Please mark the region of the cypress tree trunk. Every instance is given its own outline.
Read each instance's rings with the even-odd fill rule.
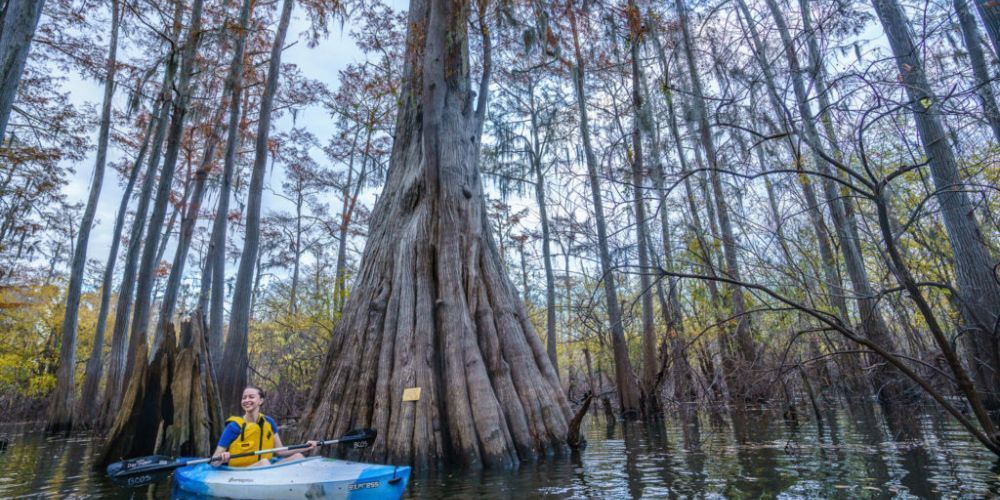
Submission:
[[[247,382],[248,360],[248,334],[255,263],[258,259],[260,231],[260,211],[268,150],[267,145],[269,135],[274,98],[277,91],[282,51],[294,0],[283,0],[280,20],[272,48],[266,84],[260,107],[258,129],[255,147],[255,158],[248,194],[246,236],[236,279],[230,317],[230,324],[221,364],[227,368],[220,373],[220,392],[225,410],[239,403],[240,395]]]
[[[665,292],[661,280],[657,282],[658,294],[661,298],[661,311],[667,331],[668,347],[668,354],[660,357],[671,359],[669,374],[659,373],[660,383],[665,376],[669,375],[673,383],[673,398],[679,401],[693,401],[697,396],[694,389],[691,371],[684,342],[683,312],[680,305],[676,282],[671,279]],[[650,105],[642,106],[638,115],[640,130],[650,145],[651,176],[660,205],[661,244],[664,257],[663,267],[670,271],[675,271],[669,216],[666,206],[666,191],[665,187],[666,171],[663,160],[658,125],[652,114],[653,101],[643,66],[638,66],[645,101]],[[655,28],[655,20],[647,20],[648,34],[651,38],[664,72],[663,79],[667,81],[665,58],[660,47]],[[667,112],[673,112],[671,104]]]
[[[66,302],[66,309],[61,328],[61,342],[59,366],[56,373],[56,386],[51,396],[47,419],[47,430],[51,432],[69,432],[73,426],[74,413],[77,325],[85,264],[90,236],[102,187],[106,163],[111,110],[111,100],[114,88],[114,70],[116,59],[118,28],[118,15],[117,2],[113,2],[112,38],[106,68],[108,72],[105,85],[96,160],[90,192],[83,216],[74,251]],[[97,354],[96,363],[100,363],[103,345],[103,337],[94,341]]]
[[[131,326],[130,359],[134,359],[139,350],[145,350],[147,345],[147,332],[151,317],[152,296],[155,279],[155,271],[160,260],[160,231],[165,217],[180,148],[190,96],[190,81],[201,36],[201,19],[203,0],[195,0],[192,6],[190,22],[186,39],[182,47],[181,62],[176,89],[177,94],[172,103],[172,114],[167,135],[163,164],[150,218],[138,272],[135,296],[134,316]],[[147,367],[137,364],[132,364],[132,369],[127,372],[133,378],[144,371]],[[162,332],[157,330],[153,345],[159,345]]]
[[[687,11],[682,0],[675,0],[675,6],[678,12],[683,42],[692,88],[692,100],[694,113],[697,120],[702,144],[707,157],[711,183],[722,237],[723,253],[725,259],[726,275],[731,279],[740,281],[740,270],[738,262],[736,241],[729,217],[729,210],[722,187],[717,154],[709,122],[700,78],[694,54],[693,42],[690,32]],[[732,312],[736,322],[735,335],[736,349],[740,366],[728,369],[730,388],[733,397],[749,400],[757,400],[765,397],[755,386],[755,382],[750,375],[756,360],[757,353],[751,334],[749,320],[746,314],[745,299],[741,288],[729,285],[732,307]]]
[[[974,0],[978,11],[986,29],[987,34],[993,45],[995,55],[1000,56],[1000,4],[992,0]]]
[[[173,171],[176,164],[187,106],[190,99],[190,83],[200,38],[203,0],[195,0],[191,7],[190,24],[184,45],[175,101],[163,170],[144,249],[142,266],[137,286],[136,316],[132,326],[133,345],[137,346],[128,385],[105,444],[96,465],[101,466],[120,457],[152,454],[157,452],[175,455],[205,455],[211,452],[211,441],[221,430],[221,417],[204,335],[204,321],[200,315],[195,316],[196,324],[185,323],[179,347],[172,322],[162,310],[151,362],[146,363],[147,353],[145,335],[151,301],[153,267],[150,263],[156,251],[159,227],[163,222]],[[172,271],[179,274],[184,271],[182,266]],[[168,300],[164,300],[164,308],[172,307]],[[183,240],[177,253],[184,253]]]
[[[0,143],[2,143],[20,80],[22,76],[32,40],[44,6],[44,0],[6,0],[0,27]]]
[[[849,321],[843,285],[837,270],[837,265],[829,232],[813,186],[813,179],[802,173],[797,178],[808,206],[807,211],[815,235],[821,258],[824,284],[829,296],[829,302],[836,310],[844,321]],[[766,55],[762,41],[750,12],[744,0],[738,0],[737,5],[745,18],[755,50],[753,52],[763,72],[768,95],[775,113],[779,118],[782,125],[787,129],[791,129],[787,111],[779,94]],[[798,171],[804,171],[802,154],[793,138],[789,137],[786,143]]]
[[[550,226],[546,198],[545,178],[542,169],[542,146],[539,141],[539,127],[534,90],[534,79],[529,89],[529,99],[532,142],[531,157],[532,167],[535,177],[535,196],[539,209],[539,216],[541,228],[543,263],[546,281],[546,350],[554,370],[558,373],[556,317],[555,288],[555,278],[553,269],[550,236]]]
[[[95,336],[103,337],[109,313],[114,272],[118,258],[119,247],[126,214],[131,196],[140,173],[151,138],[160,113],[160,109],[154,109],[145,133],[142,145],[135,161],[119,206],[112,237],[112,242],[102,281],[102,293]],[[120,385],[125,365],[127,342],[124,329],[115,328],[111,341],[111,350],[107,361],[108,369],[103,393],[97,396],[95,383],[93,398],[86,398],[90,391],[85,383],[81,398],[82,403],[78,410],[83,420],[97,427],[104,427],[106,423],[102,417],[108,395],[114,385]],[[124,288],[119,290],[119,297],[124,293]],[[103,361],[99,369],[103,370]],[[100,379],[100,371],[96,376]],[[92,399],[94,403],[86,403]],[[92,415],[87,414],[92,411]]]
[[[228,132],[224,155],[224,164],[219,193],[219,199],[212,231],[210,246],[207,259],[212,285],[209,306],[210,310],[208,335],[209,351],[214,360],[222,359],[225,284],[225,245],[232,180],[240,134],[239,124],[244,57],[252,0],[243,0],[241,8],[233,55],[225,84],[226,90],[232,97],[230,104],[227,128]]]
[[[844,260],[858,303],[863,329],[868,338],[895,353],[895,341],[877,306],[876,296],[869,281],[857,240],[849,231],[845,211],[839,191],[833,182],[827,176],[821,182],[830,207]],[[817,171],[830,176],[828,164],[819,154],[822,145],[808,98],[797,55],[780,6],[773,0],[765,0],[775,21],[778,33],[781,37],[800,114],[805,136],[813,153],[813,162]],[[876,391],[884,405],[891,406],[894,401],[902,400],[908,384],[902,380],[899,373],[881,364],[876,357],[871,357],[871,363],[883,366],[872,373],[872,380]]]
[[[878,318],[870,319],[865,311],[877,311],[872,300],[872,291],[869,285],[853,285],[856,280],[867,282],[867,272],[862,261],[861,244],[854,202],[851,197],[842,197],[832,198],[837,192],[833,183],[823,179],[822,184],[825,197],[832,202],[830,211],[837,236],[842,242],[841,251],[855,295],[858,299],[858,308],[861,313],[862,324],[878,328],[885,328],[885,322]],[[826,82],[826,73],[823,59],[812,24],[808,0],[799,0],[801,18],[809,52],[810,67],[809,72],[819,101],[818,118],[822,124],[826,141],[830,148],[834,159],[843,162],[844,155],[839,143],[838,134],[833,124],[830,96]],[[853,357],[838,361],[842,364],[842,369],[859,375],[848,379],[848,386],[855,389],[865,385],[859,365]],[[838,167],[835,172],[839,179],[849,181],[849,173]],[[829,171],[824,169],[825,162],[819,165],[820,172]]]
[[[101,407],[101,426],[109,425],[114,418],[123,393],[126,373],[130,373],[132,364],[134,364],[132,342],[128,336],[139,254],[141,248],[147,213],[157,166],[160,158],[163,139],[168,121],[170,90],[175,66],[168,62],[160,95],[160,105],[151,122],[152,139],[152,149],[129,236],[129,243],[126,254],[121,283],[119,287],[108,375],[103,401]],[[136,169],[142,164],[137,162]]]
[[[601,186],[597,170],[598,166],[591,142],[584,84],[586,71],[579,43],[579,37],[574,8],[571,4],[568,9],[573,32],[576,62],[573,67],[573,81],[580,120],[580,129],[585,155],[597,229],[602,278],[610,325],[615,369],[615,382],[623,417],[627,419],[637,418],[641,411],[641,397],[637,380],[629,359],[627,342],[625,338],[617,292],[608,243],[606,224],[604,216]]]
[[[206,139],[205,150],[199,167],[194,174],[194,184],[190,201],[182,218],[175,255],[164,291],[159,314],[157,332],[163,331],[173,320],[173,315],[193,235],[193,231],[198,219],[207,178],[213,162],[219,138],[218,134],[210,133]],[[221,121],[225,106],[221,106],[212,124],[216,124]],[[222,101],[226,102],[227,96],[223,95]],[[228,96],[230,100],[239,96]],[[154,351],[159,347],[154,344]],[[161,340],[159,333],[156,338]],[[212,131],[217,127],[213,126]]]
[[[953,0],[952,4],[957,16],[975,79],[976,91],[983,105],[984,117],[992,130],[996,141],[1000,142],[1000,114],[992,87],[992,83],[985,55],[979,41],[980,35],[975,16],[968,10],[967,0]]]
[[[509,278],[505,275],[487,222],[478,164],[490,65],[488,32],[483,25],[485,69],[476,100],[470,77],[467,34],[470,3],[459,0],[412,0],[409,11],[408,51],[387,181],[375,208],[359,274],[310,397],[302,428],[304,436],[338,435],[351,428],[369,426],[379,429],[378,440],[364,452],[367,460],[409,463],[425,468],[451,461],[466,465],[506,466],[564,448],[570,411],[557,377]],[[404,387],[421,387],[419,401],[401,401]]]
[[[145,329],[141,330],[141,335],[136,335],[134,327],[135,317],[130,321],[133,300],[138,293],[138,284],[134,285],[137,276],[142,274],[139,258],[145,259],[145,254],[156,250],[155,242],[148,248],[149,234],[143,234],[144,228],[147,233],[156,233],[158,238],[163,216],[159,217],[159,223],[155,225],[151,222],[146,226],[146,218],[157,176],[156,172],[161,158],[164,139],[167,133],[172,108],[174,79],[177,69],[177,56],[174,48],[167,58],[163,85],[161,89],[161,113],[153,140],[153,149],[150,156],[149,165],[141,193],[130,237],[130,241],[116,313],[116,335],[119,327],[128,332],[128,349],[122,381],[111,394],[114,398],[106,401],[107,419],[112,420],[118,410],[125,387],[124,379],[132,374],[140,350],[144,351],[146,346]],[[179,40],[182,27],[181,18],[181,4],[175,4],[172,38],[175,48]],[[145,360],[147,353],[142,353]]]
[[[963,335],[969,364],[972,369],[979,390],[983,392],[987,407],[993,410],[1000,408],[1000,354],[996,330],[1000,308],[1000,285],[994,275],[994,261],[989,254],[986,237],[981,231],[975,217],[976,207],[965,191],[955,158],[937,114],[940,106],[927,80],[903,11],[896,0],[873,0],[873,4],[887,36],[910,101],[908,105],[913,116],[930,168],[945,227],[954,257],[957,286],[962,303],[961,313],[970,332]]]
[[[107,313],[108,301],[105,297],[109,298],[111,281],[108,271],[110,269],[113,277],[113,263],[116,259],[121,225],[116,221],[114,238],[112,244],[115,253],[110,255],[106,268],[102,294],[101,310],[94,338],[92,351],[87,363],[80,401],[76,410],[76,424],[90,425],[98,405],[98,389],[103,369],[104,323]],[[117,50],[120,22],[119,1],[111,0],[112,16],[112,30],[106,67],[105,83],[95,171],[95,187],[99,188],[98,175],[103,176],[107,155],[114,85],[114,79],[116,72]],[[130,175],[126,193],[123,199],[127,200],[134,185],[136,174],[135,168]],[[78,297],[68,302],[68,306],[79,302]]]
[[[651,272],[648,244],[648,227],[644,195],[645,173],[640,117],[648,106],[644,101],[641,84],[642,78],[639,61],[641,41],[643,34],[642,18],[634,2],[629,2],[627,9],[627,16],[629,23],[629,40],[631,65],[633,118],[631,138],[632,144],[632,181],[633,203],[636,220],[636,238],[638,251],[641,306],[642,344],[643,362],[642,381],[643,413],[646,418],[657,418],[662,412],[659,399],[659,366],[656,349],[656,334],[653,316],[653,298],[650,278]]]

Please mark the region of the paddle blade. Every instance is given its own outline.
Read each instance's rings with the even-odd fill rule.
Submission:
[[[154,455],[125,460],[110,464],[107,468],[107,473],[112,482],[120,486],[133,487],[143,486],[159,480],[166,476],[175,469],[185,464],[185,462],[178,462],[173,457]]]
[[[349,431],[339,439],[339,443],[353,449],[364,449],[371,445],[377,435],[376,429],[366,428]]]

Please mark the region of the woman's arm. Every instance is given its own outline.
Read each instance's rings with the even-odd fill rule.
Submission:
[[[281,457],[285,457],[300,453],[304,454],[309,452],[313,450],[318,446],[318,442],[314,441],[308,441],[309,447],[300,449],[292,450],[286,450],[278,452],[275,452],[275,455]],[[274,448],[280,448],[284,446],[282,443],[279,435],[274,435]]]
[[[213,466],[218,466],[223,464],[227,462],[230,458],[230,454],[227,449],[220,446],[217,446],[210,463]]]

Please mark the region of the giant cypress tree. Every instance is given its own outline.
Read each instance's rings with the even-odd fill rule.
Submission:
[[[469,61],[470,0],[412,0],[409,11],[406,61],[387,182],[375,208],[361,268],[313,389],[302,428],[307,436],[336,436],[351,428],[369,426],[379,429],[379,436],[364,458],[431,467],[448,460],[468,465],[508,465],[563,447],[570,411],[555,372],[513,286],[505,274],[486,221],[478,162],[490,64],[490,38],[485,24],[476,23],[483,37],[483,77],[476,89]],[[421,387],[419,401],[401,401],[404,388]],[[487,4],[481,0],[477,6],[481,21]]]

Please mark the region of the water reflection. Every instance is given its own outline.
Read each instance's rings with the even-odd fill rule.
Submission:
[[[608,423],[598,412],[585,427],[589,446],[582,452],[529,464],[510,471],[455,471],[414,476],[407,498],[475,497],[490,498],[679,498],[696,497],[719,498],[867,498],[960,496],[978,498],[1000,495],[1000,466],[993,455],[972,440],[950,420],[934,410],[902,423],[889,420],[874,406],[847,403],[823,411],[823,426],[803,421],[790,426],[779,411],[752,410],[721,412],[694,411],[690,408],[670,414],[661,423]],[[10,447],[1,456],[5,466],[0,472],[0,498],[20,497],[135,498],[166,499],[171,495],[169,482],[141,490],[124,490],[111,485],[102,475],[91,470],[90,464],[100,442],[85,433],[68,438],[47,438],[35,428],[0,426],[0,439],[9,439]],[[812,413],[801,412],[800,418],[816,419]]]

